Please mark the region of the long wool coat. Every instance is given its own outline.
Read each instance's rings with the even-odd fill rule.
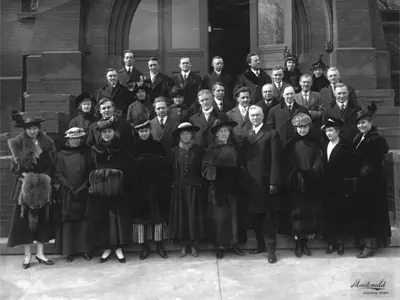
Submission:
[[[281,146],[278,132],[274,130],[267,131],[266,125],[263,125],[259,132],[255,135],[250,132],[243,140],[241,152],[241,159],[244,163],[244,167],[248,175],[246,186],[247,191],[245,196],[246,200],[247,212],[254,214],[269,212],[276,209],[275,197],[272,197],[269,193],[270,185],[279,185],[280,173],[280,156]]]
[[[245,180],[244,169],[240,165],[238,151],[232,143],[228,142],[225,146],[214,142],[207,150],[203,159],[202,175],[209,181],[208,194],[208,203],[206,227],[207,240],[211,243],[221,245],[228,245],[246,242],[245,213],[245,209],[243,195]]]
[[[354,233],[356,237],[363,238],[369,238],[373,237],[378,239],[378,246],[385,247],[390,243],[391,230],[389,217],[388,200],[386,192],[386,181],[383,166],[385,155],[388,153],[389,147],[384,136],[373,127],[365,136],[364,140],[360,143],[363,134],[357,135],[353,144],[355,148],[354,153],[354,157],[356,162],[357,188],[354,205],[354,218],[356,227]]]
[[[31,154],[33,150],[33,141],[27,136],[25,132],[9,140],[8,143],[13,158],[12,171],[16,178],[11,195],[11,200],[14,204],[10,233],[8,237],[8,246],[11,247],[24,244],[32,244],[34,240],[43,243],[47,242],[53,238],[55,234],[50,208],[47,206],[38,210],[38,221],[36,229],[33,233],[29,227],[29,212],[25,210],[22,218],[21,215],[21,206],[18,201],[21,192],[22,182],[22,172],[42,173],[52,177],[54,172],[53,160],[53,156],[55,149],[54,141],[43,132],[39,131],[38,138],[39,146],[43,151],[35,163],[32,163],[32,158]]]

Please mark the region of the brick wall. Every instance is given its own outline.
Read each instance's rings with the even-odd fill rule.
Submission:
[[[0,189],[1,193],[0,198],[0,237],[7,237],[10,228],[10,224],[12,212],[13,203],[11,203],[10,199],[12,188],[14,184],[15,178],[10,171],[11,157],[0,157]]]

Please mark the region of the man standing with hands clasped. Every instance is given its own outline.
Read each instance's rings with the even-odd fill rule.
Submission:
[[[267,130],[266,125],[263,124],[263,112],[261,107],[253,105],[249,109],[249,118],[252,125],[249,135],[244,138],[242,150],[242,158],[244,162],[244,166],[249,176],[246,199],[247,199],[247,211],[251,216],[256,237],[258,248],[250,250],[250,254],[256,254],[268,251],[268,263],[275,263],[277,260],[275,253],[276,247],[276,226],[277,194],[280,174],[279,165],[280,140],[278,133],[274,130]],[[264,220],[267,224],[267,243],[265,243],[264,236]]]

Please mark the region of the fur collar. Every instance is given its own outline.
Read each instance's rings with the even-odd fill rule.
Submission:
[[[23,132],[17,136],[8,140],[8,145],[14,160],[17,161],[23,157],[21,156],[28,155],[35,148],[32,141],[25,132]],[[50,152],[55,152],[55,146],[54,141],[45,133],[39,130],[38,139],[39,145],[42,150]]]

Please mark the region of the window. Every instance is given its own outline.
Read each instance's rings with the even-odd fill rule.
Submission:
[[[172,49],[195,49],[200,47],[200,38],[199,17],[200,19],[199,10],[200,0],[172,0]]]
[[[259,38],[258,43],[260,45],[284,44],[284,0],[258,0],[258,34]]]
[[[148,0],[144,1],[141,1],[136,11],[133,19],[131,24],[129,36],[129,49],[138,50],[153,50],[159,48],[159,15],[158,0]]]

